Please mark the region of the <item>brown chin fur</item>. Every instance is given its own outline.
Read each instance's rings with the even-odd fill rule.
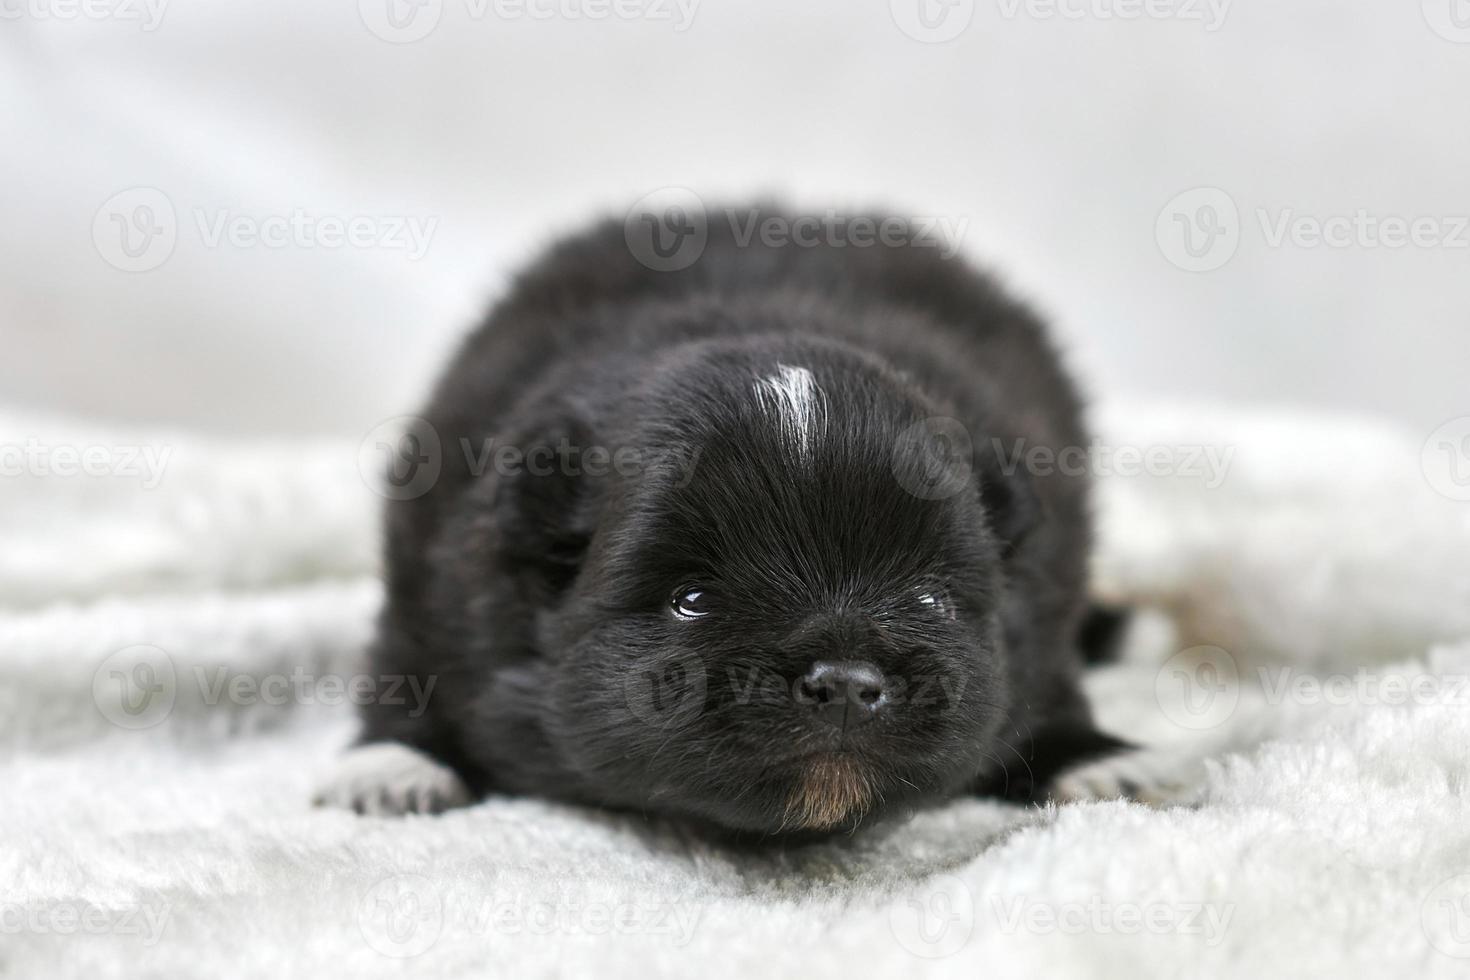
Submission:
[[[833,828],[852,816],[865,812],[871,803],[872,789],[862,768],[852,759],[839,756],[822,755],[808,761],[787,803],[782,829],[823,830]]]

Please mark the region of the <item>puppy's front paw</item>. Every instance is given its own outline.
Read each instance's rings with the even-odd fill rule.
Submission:
[[[426,755],[399,742],[381,742],[354,747],[344,754],[335,773],[316,793],[313,800],[315,805],[350,809],[362,815],[395,816],[412,813],[431,814],[473,803],[473,795],[454,771]]]
[[[1050,788],[1050,798],[1058,803],[1083,802],[1110,799],[1125,799],[1156,806],[1188,802],[1197,791],[1204,774],[1203,763],[1194,756],[1166,750],[1147,749],[1126,752],[1096,760],[1060,774]]]

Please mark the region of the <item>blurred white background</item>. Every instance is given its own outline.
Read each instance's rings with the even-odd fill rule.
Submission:
[[[1454,0],[808,0],[589,0],[349,0],[0,0],[0,195],[0,403],[218,432],[363,434],[383,418],[415,407],[445,355],[515,269],[552,235],[667,185],[690,186],[711,202],[760,193],[815,207],[878,204],[967,224],[962,244],[1050,314],[1093,394],[1355,409],[1400,420],[1423,432],[1468,411],[1465,380],[1470,328],[1470,2]],[[307,221],[365,219],[366,245],[214,238],[229,221],[263,229],[298,213]],[[122,235],[160,226],[159,200],[174,218],[151,252],[119,253]],[[420,255],[393,231],[401,219],[429,231]],[[1337,244],[1313,243],[1313,225],[1326,223]],[[1394,221],[1417,228],[1406,244]]]

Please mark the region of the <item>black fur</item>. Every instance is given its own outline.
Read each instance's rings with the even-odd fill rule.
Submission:
[[[1131,613],[1127,608],[1099,605],[1094,605],[1087,611],[1079,630],[1079,647],[1085,663],[1091,665],[1111,663],[1119,658],[1131,619]]]
[[[399,739],[446,761],[479,793],[509,792],[674,815],[751,833],[849,829],[874,816],[973,791],[1031,798],[1062,768],[1121,744],[1095,731],[1076,682],[1089,527],[1085,479],[1007,469],[993,447],[1086,445],[1077,397],[1036,317],[968,265],[921,246],[813,247],[740,245],[724,220],[712,220],[703,257],[679,273],[648,270],[629,252],[621,223],[608,222],[559,244],[527,271],[455,357],[424,413],[443,445],[443,473],[425,496],[388,505],[387,600],[374,653],[376,672],[438,677],[424,715],[377,703],[365,708],[365,740]],[[815,722],[799,679],[817,658],[874,662],[901,694],[875,723],[843,733]],[[783,365],[808,368],[821,392],[824,423],[805,456],[754,389]],[[866,802],[819,826],[793,819],[792,800],[823,765],[862,780]],[[926,418],[958,419],[974,444],[972,472],[922,436]],[[713,613],[690,622],[674,615],[670,597],[686,586],[705,588]],[[549,466],[497,466],[483,453],[488,439],[556,462]],[[951,494],[910,492],[934,474],[970,476]],[[585,465],[623,449],[624,472]]]

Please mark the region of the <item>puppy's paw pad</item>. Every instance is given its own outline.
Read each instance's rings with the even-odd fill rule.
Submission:
[[[473,803],[473,797],[468,788],[452,770],[424,754],[398,742],[385,742],[358,746],[348,751],[339,762],[337,770],[313,797],[314,805],[352,810],[362,815],[393,816],[409,814],[432,814]]]
[[[1112,799],[1124,799],[1159,807],[1186,802],[1196,793],[1204,773],[1200,760],[1178,754],[1153,750],[1124,753],[1091,762],[1061,774],[1050,788],[1050,798],[1059,803],[1082,802]]]

